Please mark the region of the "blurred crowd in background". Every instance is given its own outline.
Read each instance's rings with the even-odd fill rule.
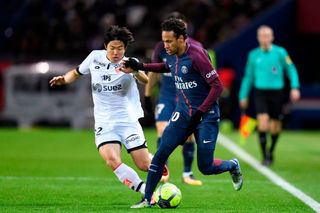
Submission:
[[[278,0],[172,0],[153,1],[139,0],[135,1],[121,0],[13,0],[0,2],[0,27],[2,33],[0,37],[0,58],[19,61],[30,60],[42,57],[58,59],[63,57],[74,58],[80,58],[86,55],[93,49],[99,49],[103,47],[103,32],[106,27],[113,24],[127,27],[134,33],[136,41],[129,52],[138,56],[149,58],[151,49],[160,38],[160,25],[162,21],[171,11],[180,11],[189,19],[188,24],[189,35],[202,42],[205,47],[210,48],[223,41],[235,35],[249,23],[251,18],[273,4]]]
[[[320,72],[316,71],[320,41],[320,20],[317,9],[320,5],[318,0],[305,1],[301,0],[172,0],[153,1],[139,0],[133,1],[125,0],[12,0],[0,2],[0,123],[9,123],[1,114],[5,110],[13,110],[8,105],[8,96],[5,79],[9,67],[13,69],[20,64],[37,63],[43,61],[55,61],[77,65],[94,49],[103,49],[103,34],[105,29],[111,25],[125,26],[134,33],[135,41],[126,52],[126,56],[134,56],[145,62],[150,61],[154,46],[161,38],[160,24],[173,10],[184,14],[188,20],[188,34],[203,44],[205,48],[213,52],[214,62],[226,89],[221,98],[222,116],[231,120],[237,125],[239,116],[237,97],[240,82],[242,78],[247,55],[250,50],[258,45],[256,38],[256,30],[259,25],[264,24],[270,25],[275,31],[275,43],[285,47],[296,64],[301,82],[302,101],[294,110],[291,106],[291,116],[290,125],[294,128],[319,126],[320,110]],[[51,76],[46,76],[42,83],[36,83],[28,88],[38,88],[40,84],[49,91],[46,78]],[[12,86],[12,100],[17,99],[16,86]],[[27,75],[24,81],[29,82],[30,77],[27,73],[27,69],[22,68],[22,74]],[[21,117],[26,118],[19,108],[12,114],[21,113]],[[29,109],[21,105],[19,101],[18,107]],[[21,91],[27,92],[23,85]],[[21,79],[15,82],[20,85]],[[56,102],[59,106],[64,104]]]

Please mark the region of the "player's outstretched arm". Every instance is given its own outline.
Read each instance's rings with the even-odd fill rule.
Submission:
[[[64,75],[60,76],[56,76],[52,78],[49,82],[50,86],[52,87],[56,85],[62,85],[69,84],[73,82],[78,78],[79,78],[79,75],[77,71],[75,70],[77,69],[74,69],[68,72]]]
[[[146,75],[144,71],[135,71],[137,72],[133,72],[134,77],[141,83],[146,84],[148,83],[149,79],[147,75]]]
[[[127,59],[129,60],[123,60],[122,65],[119,70],[126,73],[130,73],[134,71],[135,70],[152,71],[150,72],[162,73],[169,72],[171,71],[167,68],[165,63],[164,62],[160,63],[142,63],[132,58]]]

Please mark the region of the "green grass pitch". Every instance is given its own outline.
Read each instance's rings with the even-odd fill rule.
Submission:
[[[2,128],[0,132],[0,212],[136,212],[169,211],[157,208],[138,210],[130,209],[130,205],[138,201],[141,196],[122,185],[110,169],[106,167],[95,148],[93,132],[89,130],[77,131],[66,129],[35,129],[24,131]],[[170,182],[174,183],[181,189],[183,198],[180,206],[171,212],[311,212],[315,211],[290,194],[272,183],[267,179],[248,165],[242,162],[242,167],[245,182],[242,190],[238,192],[233,190],[230,175],[226,174],[211,176],[205,176],[199,173],[195,161],[193,167],[194,175],[204,182],[202,187],[184,185],[181,181],[182,163],[181,148],[178,148],[170,158],[169,165],[171,174]],[[320,198],[320,132],[311,132],[287,131],[281,135],[275,158],[275,164],[271,166],[271,169],[292,184],[319,202]],[[256,135],[252,135],[243,148],[258,159],[260,155],[256,139]],[[156,134],[154,129],[145,129],[145,133],[151,152],[155,151]],[[224,159],[230,159],[235,155],[218,145],[215,156]],[[135,168],[129,155],[122,149],[123,161]],[[231,132],[225,135],[234,140],[238,140],[238,132]],[[146,173],[139,172],[142,178],[146,179]]]

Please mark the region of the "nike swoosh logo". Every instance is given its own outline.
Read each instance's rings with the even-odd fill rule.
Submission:
[[[211,143],[213,141],[209,140],[203,140],[203,143],[207,144],[205,143]]]

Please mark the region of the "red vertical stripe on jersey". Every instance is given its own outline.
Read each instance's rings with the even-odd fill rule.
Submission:
[[[182,89],[181,88],[181,92],[187,105],[189,109],[189,114],[191,118],[192,115],[192,106],[191,106],[187,97]],[[176,56],[176,60],[175,73],[176,75],[178,72],[179,64],[179,60],[178,56]]]

